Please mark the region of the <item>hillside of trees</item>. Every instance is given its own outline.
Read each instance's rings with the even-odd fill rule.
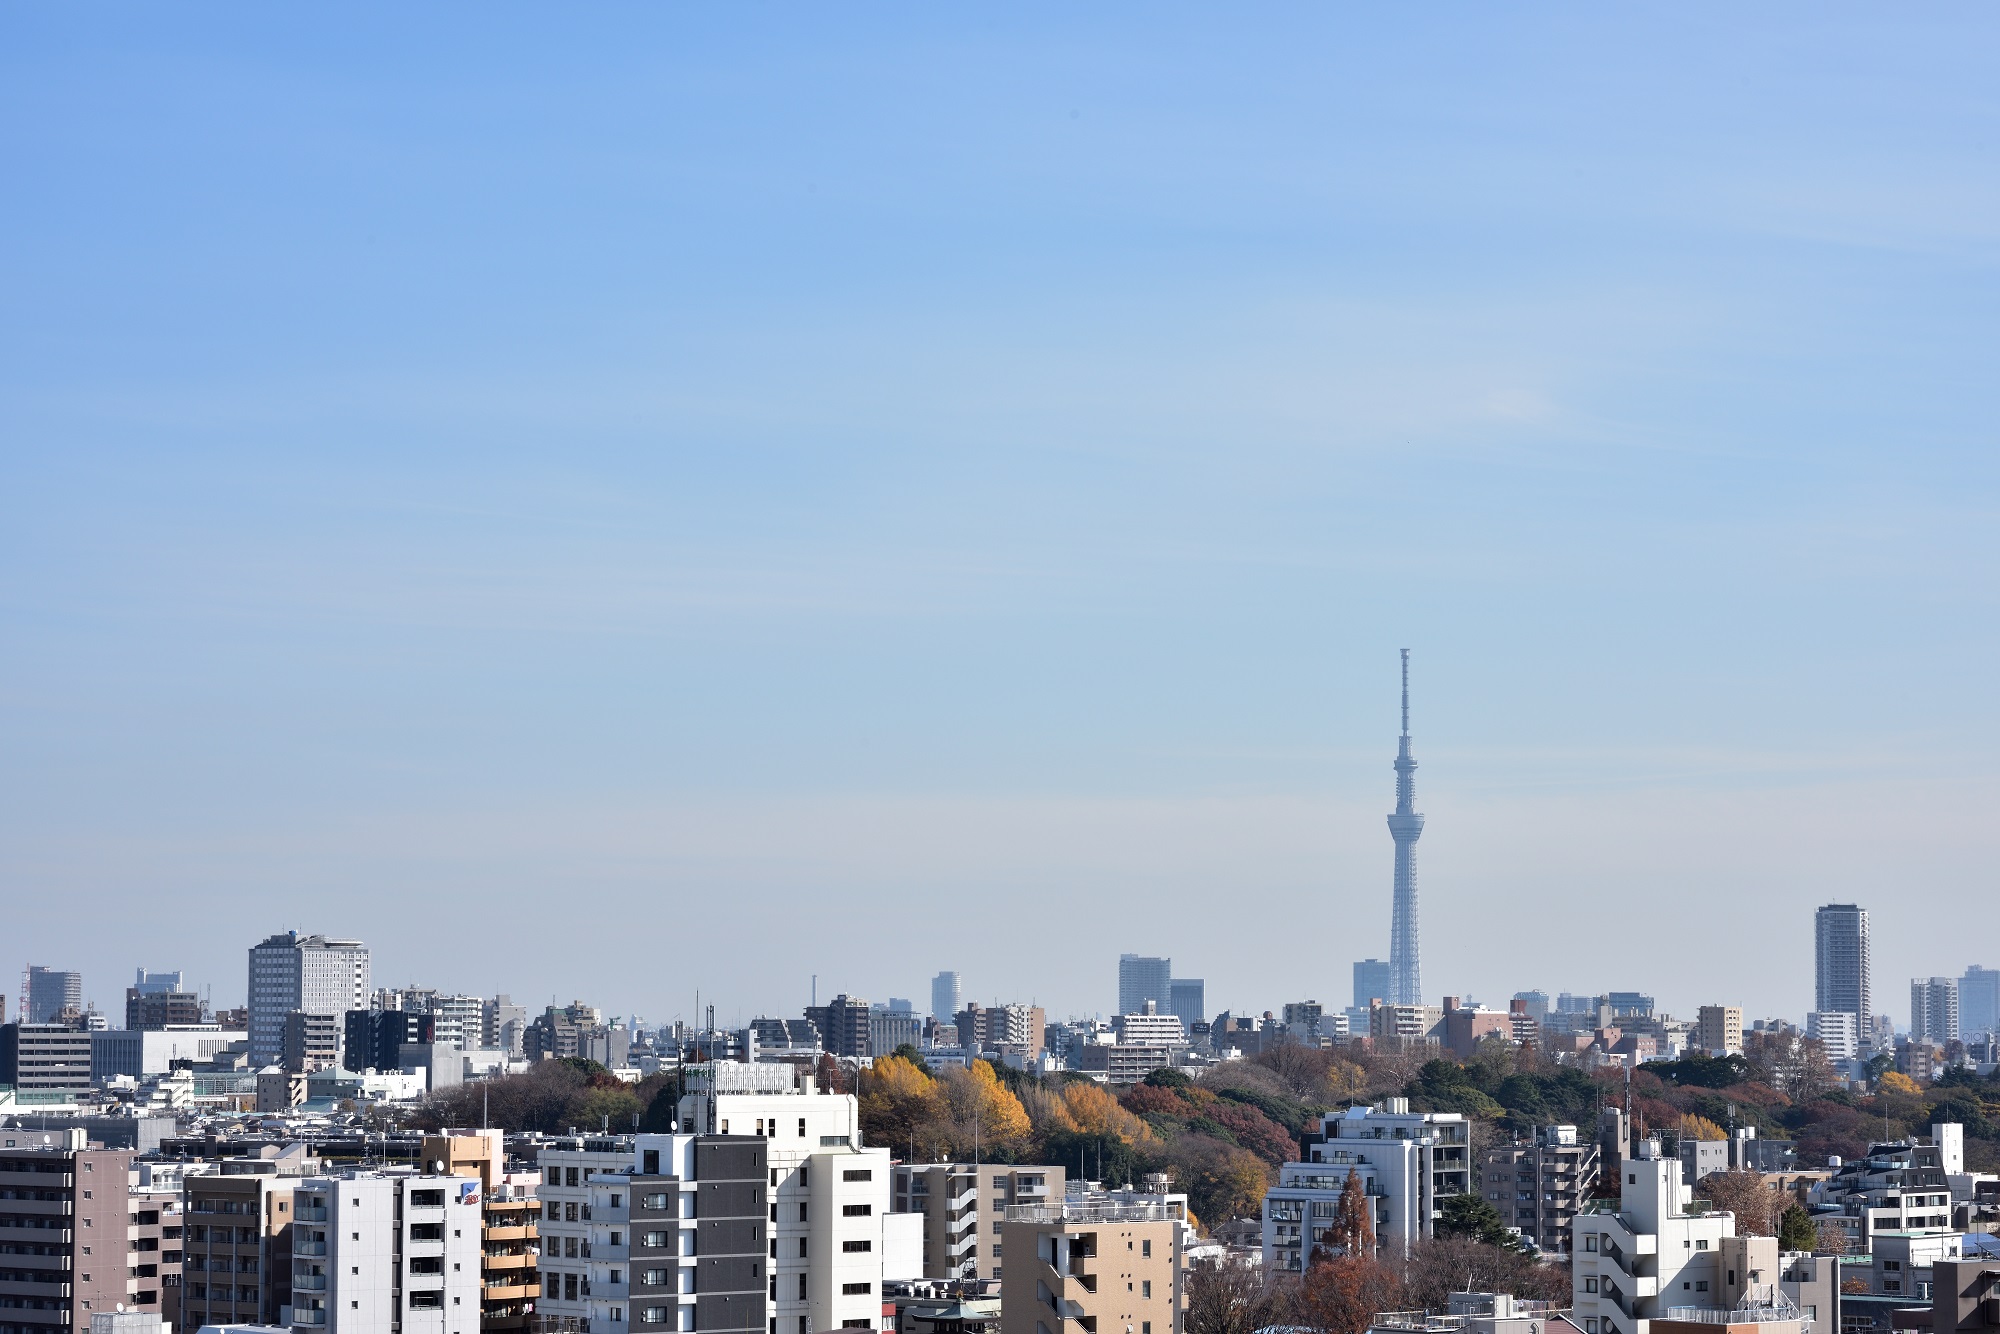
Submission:
[[[1299,1157],[1301,1140],[1326,1112],[1400,1093],[1418,1110],[1459,1111],[1475,1120],[1475,1147],[1506,1141],[1539,1125],[1568,1122],[1589,1134],[1601,1106],[1628,1098],[1622,1071],[1588,1074],[1493,1040],[1468,1062],[1287,1047],[1190,1075],[1166,1069],[1117,1094],[1071,1071],[1040,1079],[988,1062],[932,1069],[909,1047],[852,1076],[828,1058],[819,1063],[819,1085],[858,1095],[864,1142],[921,1158],[1050,1164],[1113,1185],[1130,1184],[1152,1172],[1169,1172],[1205,1224],[1256,1215],[1279,1164]],[[2000,1084],[1958,1070],[1926,1089],[1890,1071],[1866,1094],[1840,1089],[1820,1070],[1808,1043],[1758,1038],[1742,1056],[1648,1064],[1631,1077],[1629,1095],[1639,1129],[1666,1137],[1722,1138],[1730,1127],[1754,1126],[1761,1137],[1797,1140],[1802,1167],[1863,1154],[1871,1142],[1925,1133],[1938,1120],[1964,1124],[1968,1161],[1974,1170],[2000,1171]],[[519,1131],[668,1129],[679,1087],[666,1075],[627,1085],[588,1061],[550,1061],[522,1075],[448,1089],[427,1102],[417,1119],[424,1126],[489,1124]]]

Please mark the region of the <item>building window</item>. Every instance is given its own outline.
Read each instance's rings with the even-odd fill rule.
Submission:
[[[872,1204],[844,1204],[842,1211],[844,1216],[853,1217],[872,1215]],[[801,1204],[801,1221],[804,1221],[804,1214],[805,1206]]]
[[[1152,1253],[1152,1240],[1146,1239],[1141,1242],[1141,1251],[1142,1257],[1151,1257]]]
[[[1696,1249],[1699,1251],[1705,1251],[1709,1249],[1709,1243],[1707,1239],[1701,1239],[1696,1241]]]
[[[1152,1295],[1152,1282],[1144,1279],[1141,1283],[1141,1297],[1145,1299],[1150,1299]]]
[[[807,1133],[807,1125],[806,1118],[802,1117],[797,1121],[798,1131],[798,1136],[804,1138]]]
[[[850,1169],[843,1171],[843,1182],[863,1182],[872,1180],[872,1169]]]
[[[1598,1279],[1595,1277],[1586,1277],[1584,1281],[1584,1291],[1588,1294],[1593,1294],[1598,1292]]]
[[[1598,1249],[1598,1235],[1594,1234],[1587,1234],[1585,1238],[1585,1248],[1586,1252],[1595,1253]]]
[[[1700,1292],[1704,1292],[1708,1291],[1709,1285],[1708,1281],[1704,1280],[1697,1280],[1695,1287],[1695,1291]]]
[[[848,1240],[842,1242],[842,1250],[846,1253],[860,1253],[872,1251],[872,1240],[866,1239]]]
[[[842,1283],[842,1295],[866,1295],[871,1293],[873,1289],[872,1281]]]

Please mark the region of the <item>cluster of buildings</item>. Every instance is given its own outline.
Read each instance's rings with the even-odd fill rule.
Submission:
[[[1867,912],[1837,903],[1816,912],[1816,1001],[1802,1028],[1719,1003],[1677,1020],[1641,992],[1517,993],[1497,1008],[1460,996],[1423,1000],[1415,854],[1425,818],[1415,810],[1406,653],[1398,755],[1390,958],[1354,962],[1350,1005],[1302,999],[1257,1014],[1209,1013],[1205,985],[1160,956],[1120,956],[1115,1014],[1052,1021],[1039,1004],[969,1001],[955,971],[935,976],[928,1006],[840,994],[795,1016],[649,1026],[578,1001],[533,1012],[507,997],[376,986],[363,941],[286,931],[251,946],[244,1006],[218,1012],[177,973],[138,972],[118,1026],[86,1000],[79,974],[35,965],[24,976],[18,1016],[0,1025],[0,1334],[158,1334],[167,1329],[342,1334],[669,1334],[817,1334],[848,1329],[949,1334],[1182,1334],[1189,1265],[1244,1263],[1297,1274],[1339,1241],[1343,1204],[1361,1198],[1376,1247],[1403,1247],[1431,1236],[1454,1201],[1475,1197],[1528,1245],[1571,1266],[1574,1300],[1562,1310],[1471,1293],[1445,1313],[1385,1313],[1381,1334],[1712,1334],[1705,1326],[1753,1326],[1756,1334],[2000,1325],[2000,1181],[1965,1170],[1961,1126],[1940,1123],[1922,1140],[1876,1144],[1862,1161],[1803,1167],[1793,1146],[1746,1132],[1664,1148],[1607,1107],[1595,1126],[1546,1125],[1510,1143],[1485,1142],[1460,1114],[1412,1110],[1402,1098],[1325,1114],[1265,1196],[1258,1220],[1215,1220],[1217,1239],[1198,1242],[1184,1199],[1165,1178],[1110,1192],[1057,1166],[901,1160],[862,1139],[857,1103],[811,1077],[827,1059],[857,1066],[914,1049],[933,1064],[978,1060],[1126,1085],[1165,1067],[1204,1067],[1288,1045],[1472,1057],[1496,1041],[1585,1068],[1744,1054],[1762,1038],[1813,1053],[1833,1079],[1869,1082],[1891,1068],[1922,1082],[1955,1065],[1994,1068],[2000,971],[1913,979],[1909,1023],[1900,1028],[1873,1006]],[[359,1113],[559,1059],[589,1060],[619,1080],[678,1074],[670,1129],[551,1137],[482,1130],[418,1136]],[[1789,1254],[1692,1195],[1704,1176],[1757,1172],[1773,1190],[1805,1196],[1820,1247]]]
[[[297,1334],[473,1334],[477,1331],[573,1331],[577,1334],[789,1334],[906,1328],[906,1319],[979,1304],[1001,1334],[1030,1334],[1068,1322],[1173,1334],[1181,1330],[1182,1282],[1195,1237],[1184,1198],[1160,1179],[1139,1190],[1106,1191],[1054,1168],[903,1162],[862,1141],[855,1097],[821,1091],[790,1064],[717,1061],[690,1070],[670,1132],[551,1137],[486,1130],[424,1135],[270,1134],[268,1121],[240,1120],[226,1133],[157,1135],[148,1146],[107,1147],[85,1127],[0,1129],[0,1329],[6,1334],[83,1334],[99,1316],[141,1317],[119,1331],[267,1328]]]

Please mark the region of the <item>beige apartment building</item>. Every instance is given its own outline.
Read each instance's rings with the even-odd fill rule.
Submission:
[[[496,1129],[425,1136],[420,1150],[425,1170],[436,1174],[477,1178],[481,1184],[481,1331],[525,1331],[540,1284],[537,1262],[540,1207],[537,1188],[540,1172],[506,1173],[503,1132]]]
[[[1155,1197],[1128,1198],[1092,1193],[1041,1205],[1016,1206],[1004,1225],[1005,1268],[1002,1277],[1002,1334],[1162,1334],[1180,1334],[1183,1301],[1179,1289],[1182,1222],[1176,1207]]]
[[[1716,1057],[1742,1054],[1744,1045],[1743,1010],[1738,1006],[1705,1005],[1699,1007],[1697,1022],[1691,1045],[1705,1054]]]
[[[1062,1201],[1067,1186],[1064,1167],[956,1163],[896,1164],[891,1199],[892,1212],[923,1215],[923,1276],[940,1279],[989,1279],[1002,1277],[1004,1226],[1010,1207]]]
[[[183,1323],[187,1328],[231,1324],[277,1325],[291,1302],[292,1198],[302,1173],[318,1168],[318,1159],[290,1158],[224,1159],[221,1171],[185,1177],[183,1188],[186,1213],[184,1276],[182,1295]]]

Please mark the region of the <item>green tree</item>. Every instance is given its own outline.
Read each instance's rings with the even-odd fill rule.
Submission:
[[[1781,1216],[1779,1230],[1779,1247],[1781,1252],[1797,1251],[1810,1252],[1817,1248],[1817,1230],[1809,1213],[1801,1206],[1795,1203],[1788,1207]]]
[[[1505,1249],[1519,1249],[1518,1237],[1508,1229],[1494,1206],[1479,1196],[1470,1193],[1448,1197],[1444,1202],[1434,1232],[1441,1237],[1464,1237]]]

